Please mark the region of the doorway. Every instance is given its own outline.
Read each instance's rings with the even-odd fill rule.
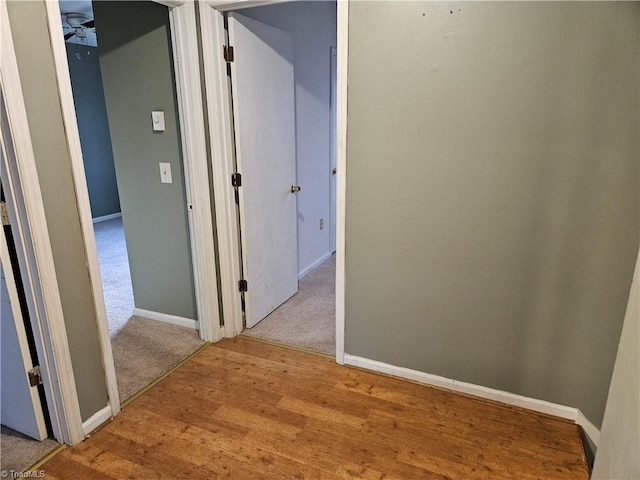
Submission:
[[[244,334],[332,355],[335,351],[335,174],[335,128],[336,44],[336,2],[293,2],[284,4],[244,9],[226,14],[228,43],[234,50],[234,59],[228,59],[236,161],[235,169],[241,176],[242,184],[237,186],[242,275],[247,285],[243,297],[245,330]]]
[[[67,2],[63,0],[59,3],[62,30],[57,33],[64,39],[84,168],[95,237],[90,239],[96,246],[109,334],[120,401],[125,401],[203,344],[198,333],[198,316],[190,245],[189,216],[181,148],[180,120],[173,63],[169,7],[152,2]],[[163,122],[162,126],[153,123],[152,116]]]

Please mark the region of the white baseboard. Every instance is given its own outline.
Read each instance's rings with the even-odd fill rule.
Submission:
[[[192,329],[197,330],[199,329],[199,322],[195,320],[173,315],[152,311],[136,308],[134,308],[133,315],[149,319]]]
[[[393,365],[345,353],[344,358],[345,364],[416,381],[421,383],[471,395],[478,397],[528,409],[534,411],[572,420],[583,428],[586,434],[597,447],[599,436],[599,430],[576,408],[545,401],[487,387],[477,385],[419,371]]]
[[[92,221],[94,224],[122,217],[122,212],[117,212],[119,213],[115,213],[102,216],[93,218]]]
[[[600,431],[578,408],[575,423],[581,426],[586,434],[594,445],[598,448],[599,439],[600,435]]]
[[[298,277],[299,281],[301,279],[315,269],[332,256],[332,252],[328,252],[321,257],[310,265],[306,267],[306,268],[299,272]]]
[[[98,427],[107,421],[112,418],[112,410],[109,404],[102,409],[97,412],[84,422],[82,425],[85,436],[88,435]]]

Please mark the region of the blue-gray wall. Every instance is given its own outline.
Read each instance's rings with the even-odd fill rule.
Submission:
[[[94,47],[67,43],[66,48],[82,150],[86,177],[93,218],[99,217],[120,212],[120,208],[111,143],[98,56],[98,49]]]

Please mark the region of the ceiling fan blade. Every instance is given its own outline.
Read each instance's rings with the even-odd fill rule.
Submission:
[[[71,32],[69,33],[68,33],[64,35],[64,39],[65,41],[69,39],[75,35],[76,35],[76,32]]]
[[[94,28],[95,25],[94,20],[90,20],[82,24],[85,27],[90,28]]]

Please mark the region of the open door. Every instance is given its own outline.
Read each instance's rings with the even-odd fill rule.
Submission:
[[[45,419],[37,387],[30,385],[28,372],[34,367],[31,359],[24,322],[20,306],[16,282],[13,274],[9,252],[3,226],[0,236],[0,267],[1,277],[0,296],[1,350],[0,420],[2,424],[25,435],[40,441],[47,437]]]
[[[298,288],[296,194],[299,189],[295,184],[295,119],[293,45],[291,36],[285,32],[235,13],[230,13],[228,19],[229,40],[234,49],[234,58],[231,64],[231,76],[237,167],[242,183],[239,189],[239,201],[244,275],[248,285],[245,294],[245,319],[247,327],[252,327],[296,293]]]
[[[329,161],[330,177],[330,253],[336,253],[336,243],[337,229],[336,216],[337,178],[337,52],[336,47],[330,47],[330,157]]]

